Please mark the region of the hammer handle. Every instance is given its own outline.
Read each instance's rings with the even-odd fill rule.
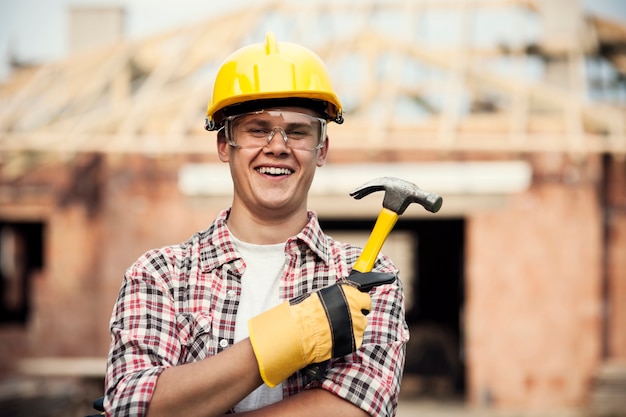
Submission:
[[[386,208],[382,208],[367,242],[361,254],[355,263],[353,269],[364,273],[372,270],[381,249],[386,239],[392,230],[398,219],[399,215],[393,211]]]

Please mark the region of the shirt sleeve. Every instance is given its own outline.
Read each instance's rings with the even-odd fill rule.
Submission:
[[[333,362],[323,382],[322,387],[351,402],[373,416],[394,416],[396,413],[398,398],[404,365],[406,344],[409,338],[409,331],[405,320],[403,288],[400,280],[396,279],[395,283],[378,287],[371,292],[372,300],[372,310],[368,316],[368,325],[361,348],[356,352]],[[398,272],[385,267],[385,272]]]
[[[107,416],[144,416],[153,393],[158,378],[164,369],[175,364],[180,356],[181,346],[176,335],[176,316],[172,300],[164,286],[164,272],[166,263],[162,257],[146,255],[127,270],[112,315],[110,328],[111,340],[105,380],[105,408]],[[155,268],[157,264],[162,268]]]

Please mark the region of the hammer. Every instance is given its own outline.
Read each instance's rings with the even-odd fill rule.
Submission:
[[[375,225],[361,254],[355,263],[353,269],[360,272],[370,272],[386,239],[396,223],[399,217],[411,203],[417,203],[421,205],[428,211],[434,213],[438,212],[442,205],[443,201],[442,197],[436,194],[424,191],[412,183],[398,178],[388,177],[380,177],[372,180],[352,191],[350,195],[356,199],[360,199],[374,192],[383,190],[385,193],[381,210],[376,221]],[[368,291],[372,288],[361,287],[361,291]]]
[[[373,229],[359,257],[353,267],[353,271],[364,273],[371,271],[383,245],[400,216],[411,203],[417,203],[421,205],[427,210],[433,213],[438,212],[442,205],[443,201],[442,197],[436,194],[423,191],[414,184],[398,178],[388,177],[375,178],[349,193],[356,199],[360,199],[376,191],[385,191],[382,208],[379,214]],[[349,277],[343,279],[357,283],[359,291],[368,292],[375,286],[381,284],[380,280],[372,276],[368,281],[368,275],[360,275],[352,273]],[[328,361],[321,363],[311,364],[304,369],[307,374],[315,380],[321,381],[325,374]],[[391,278],[383,283],[387,284],[391,283],[397,278],[390,274]]]

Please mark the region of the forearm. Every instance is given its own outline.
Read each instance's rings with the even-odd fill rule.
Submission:
[[[313,417],[326,416],[331,417],[335,416],[348,417],[368,417],[367,413],[359,408],[355,405],[321,388],[307,390],[264,408],[239,414],[238,415],[249,417],[279,417],[284,416]]]
[[[162,372],[158,380],[147,413],[147,417],[161,417],[172,416],[201,417],[220,416],[230,409],[256,388],[262,384],[255,357],[248,338],[215,356],[196,362],[169,368]]]

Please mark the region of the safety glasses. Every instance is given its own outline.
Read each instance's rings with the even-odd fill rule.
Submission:
[[[270,144],[276,133],[279,131],[285,145],[292,149],[312,151],[322,147],[326,139],[326,120],[307,114],[293,111],[277,110],[261,110],[227,117],[224,122],[225,136],[230,146],[246,149],[262,148]]]

